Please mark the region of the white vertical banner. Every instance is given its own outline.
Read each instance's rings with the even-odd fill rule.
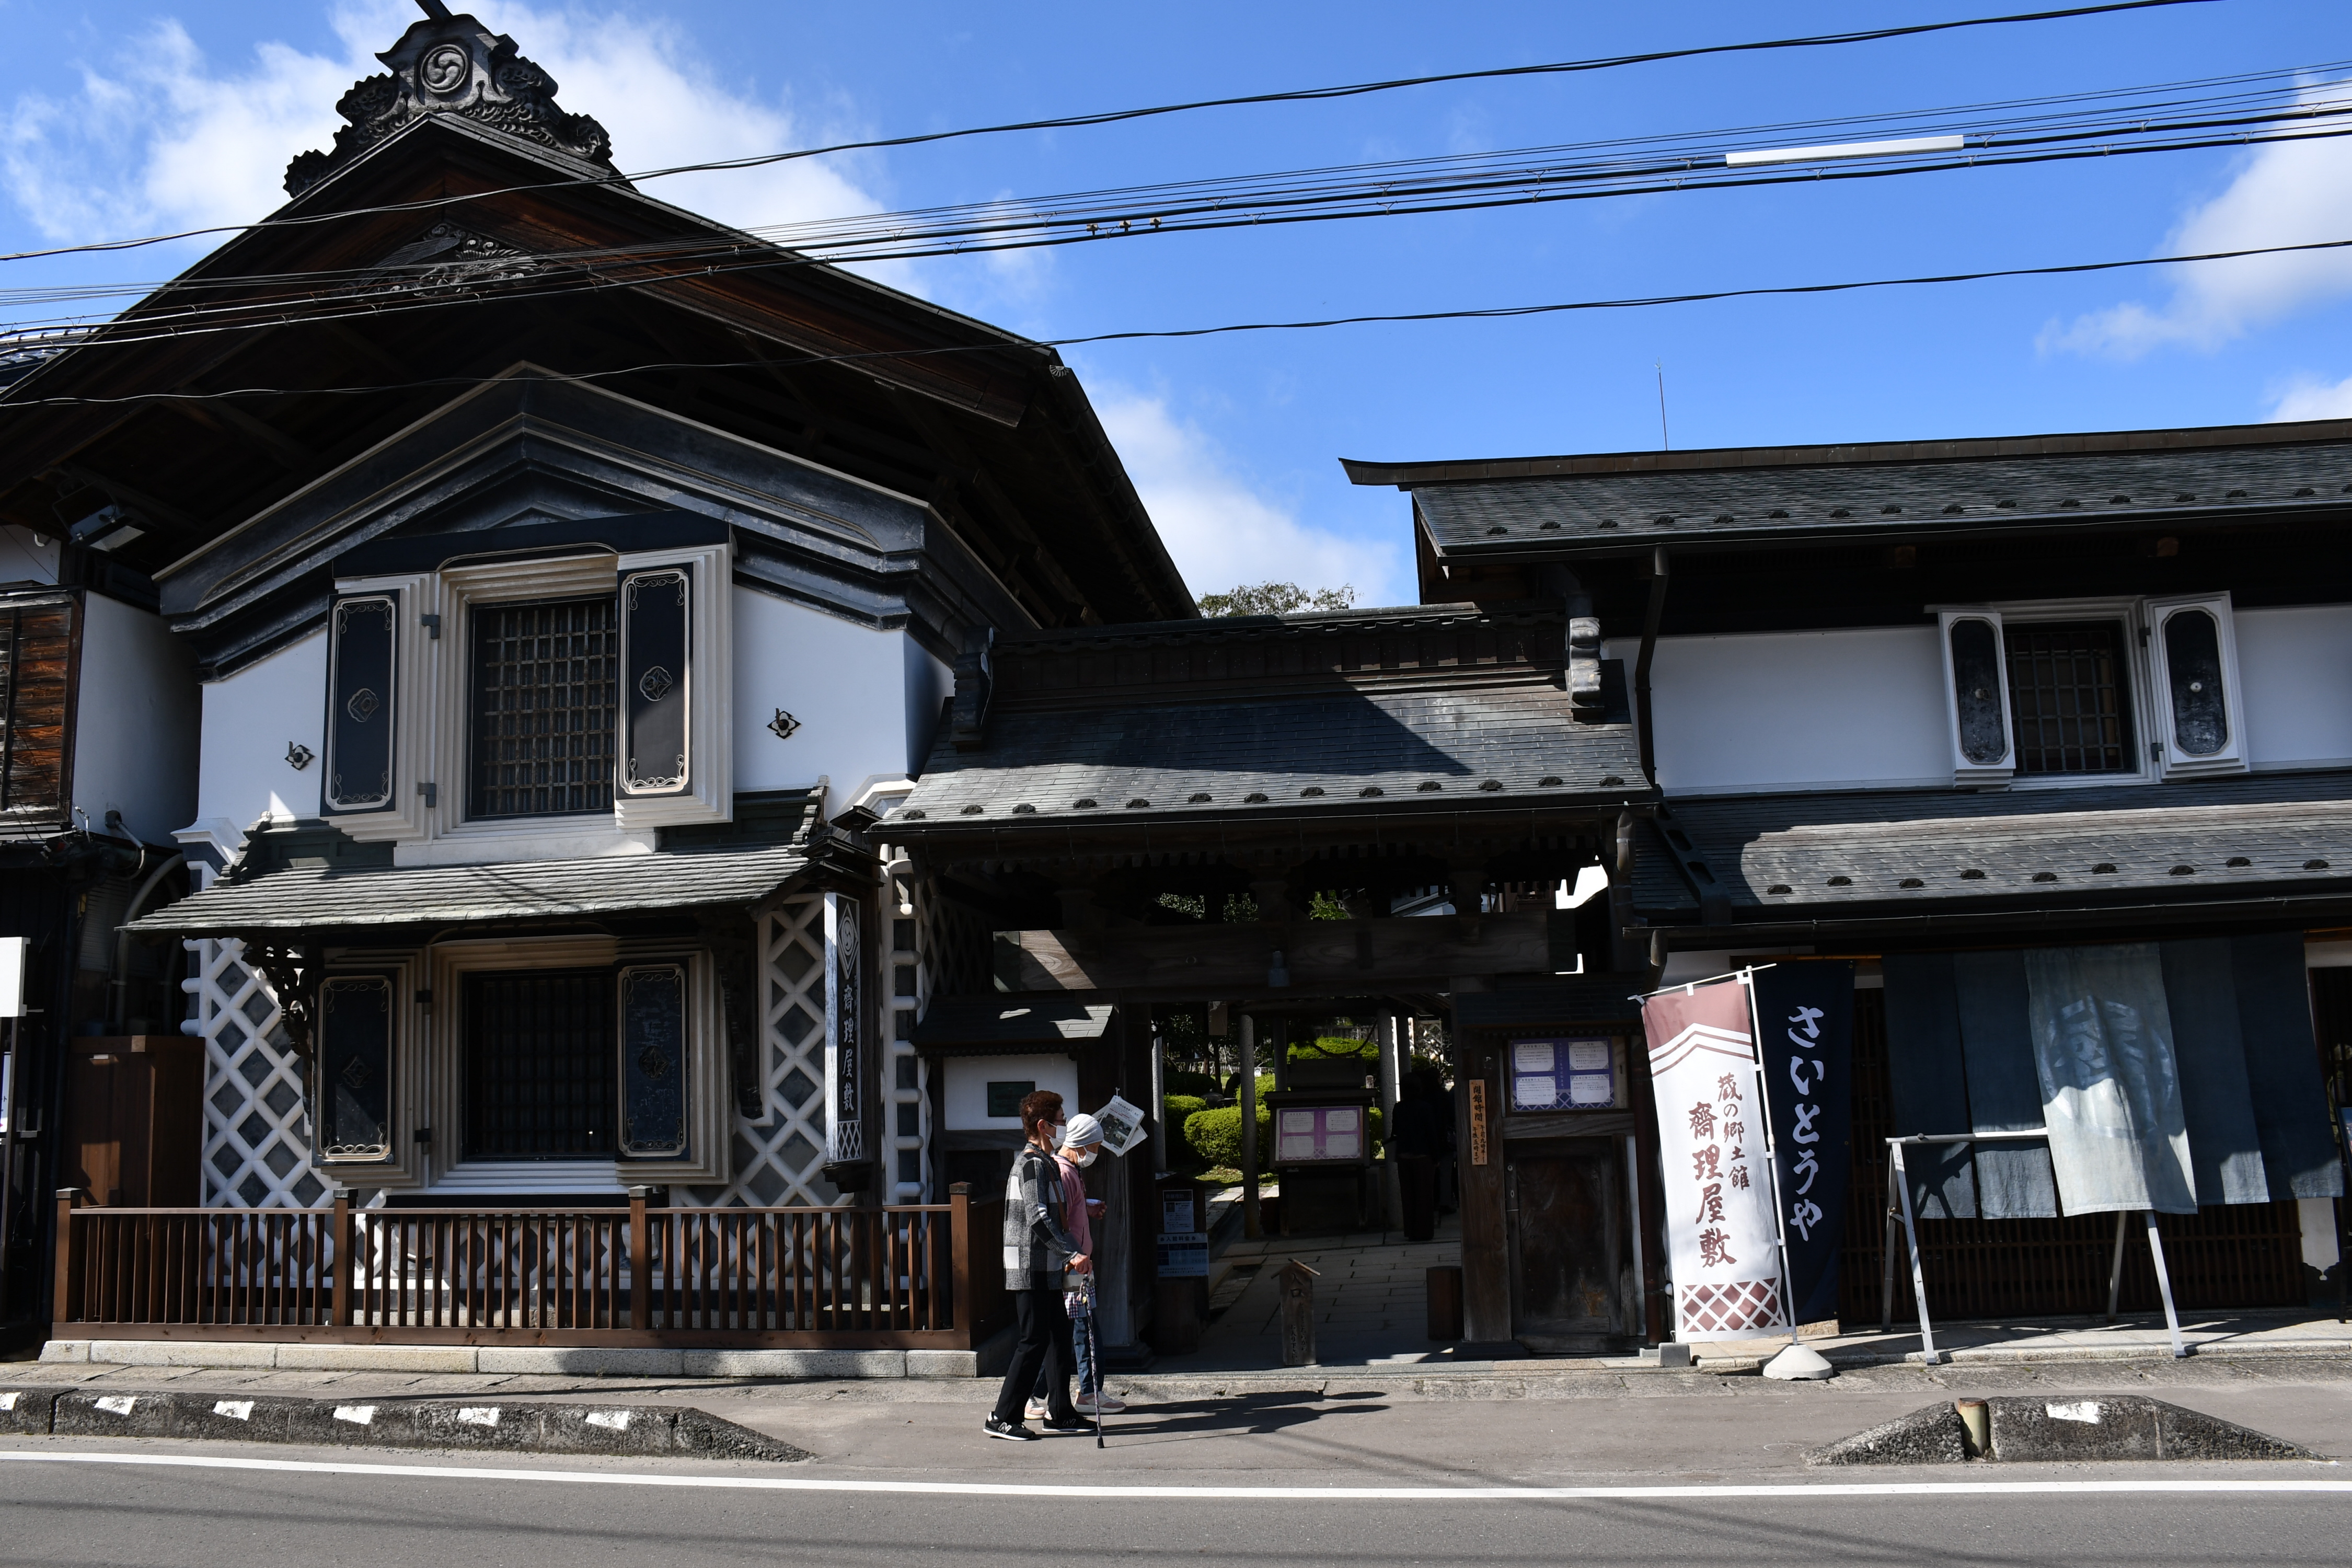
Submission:
[[[1747,985],[1736,978],[1652,996],[1642,1005],[1659,1130],[1667,1239],[1675,1308],[1675,1339],[1684,1342],[1760,1338],[1787,1329],[1763,1100]]]
[[[824,896],[826,1035],[825,1051],[826,1157],[830,1163],[864,1159],[862,1131],[863,1050],[861,902],[854,896],[828,891]]]

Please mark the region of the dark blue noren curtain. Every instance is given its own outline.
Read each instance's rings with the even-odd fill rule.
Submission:
[[[1788,1301],[1794,1323],[1816,1322],[1838,1317],[1839,1259],[1852,1167],[1852,1047],[1854,966],[1852,961],[1783,961],[1754,975],[1754,1003],[1765,1091],[1772,1128],[1788,1266]]]
[[[1891,1107],[1895,1134],[1971,1132],[1953,957],[1950,953],[1887,954],[1883,961]],[[1973,1163],[1963,1145],[1935,1145],[1906,1151],[1915,1216],[1921,1218],[1973,1218],[1979,1215]]]
[[[2018,950],[1954,954],[1956,990],[1971,1130],[1979,1132],[2035,1131],[2044,1127],[2042,1090],[2033,1054],[2023,952]],[[2059,1211],[2052,1158],[2046,1143],[2003,1140],[1974,1146],[1979,1216],[1990,1219],[2056,1217]]]
[[[2302,933],[2287,931],[2231,939],[2231,963],[2251,1100],[2270,1195],[2274,1199],[2340,1196],[2345,1180],[2331,1131],[2312,1022]]]
[[[2197,1203],[2201,1205],[2268,1202],[2270,1194],[2250,1090],[2231,939],[2212,938],[2162,942],[2161,949],[2165,989],[2181,1089]]]

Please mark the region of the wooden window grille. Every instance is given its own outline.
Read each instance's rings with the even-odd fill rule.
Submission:
[[[467,1158],[521,1160],[610,1157],[614,1153],[614,977],[609,969],[560,972],[476,972],[464,976]]]
[[[2003,628],[2018,775],[2133,773],[2137,767],[2127,690],[2129,664],[2121,622],[2009,625]]]
[[[613,808],[619,634],[615,599],[604,597],[478,606],[473,613],[471,775],[467,814],[474,818],[528,816],[608,812]]]
[[[73,607],[68,602],[14,606],[0,612],[0,812],[64,810],[73,636]]]

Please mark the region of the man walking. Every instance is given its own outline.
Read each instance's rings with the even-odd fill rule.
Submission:
[[[1017,1340],[995,1408],[983,1424],[988,1436],[1012,1441],[1035,1441],[1040,1435],[1024,1425],[1024,1401],[1043,1370],[1046,1373],[1049,1402],[1045,1426],[1052,1430],[1088,1430],[1069,1400],[1069,1333],[1062,1297],[1066,1273],[1084,1275],[1092,1266],[1065,1226],[1062,1176],[1055,1155],[1061,1131],[1063,1102],[1058,1093],[1038,1089],[1022,1100],[1020,1110],[1026,1140],[1007,1178],[1003,1223],[1003,1246],[1007,1289],[1014,1300]]]

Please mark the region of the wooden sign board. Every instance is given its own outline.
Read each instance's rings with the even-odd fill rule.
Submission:
[[[1469,1131],[1471,1161],[1475,1166],[1486,1166],[1489,1161],[1486,1082],[1483,1078],[1471,1080],[1469,1084]]]

